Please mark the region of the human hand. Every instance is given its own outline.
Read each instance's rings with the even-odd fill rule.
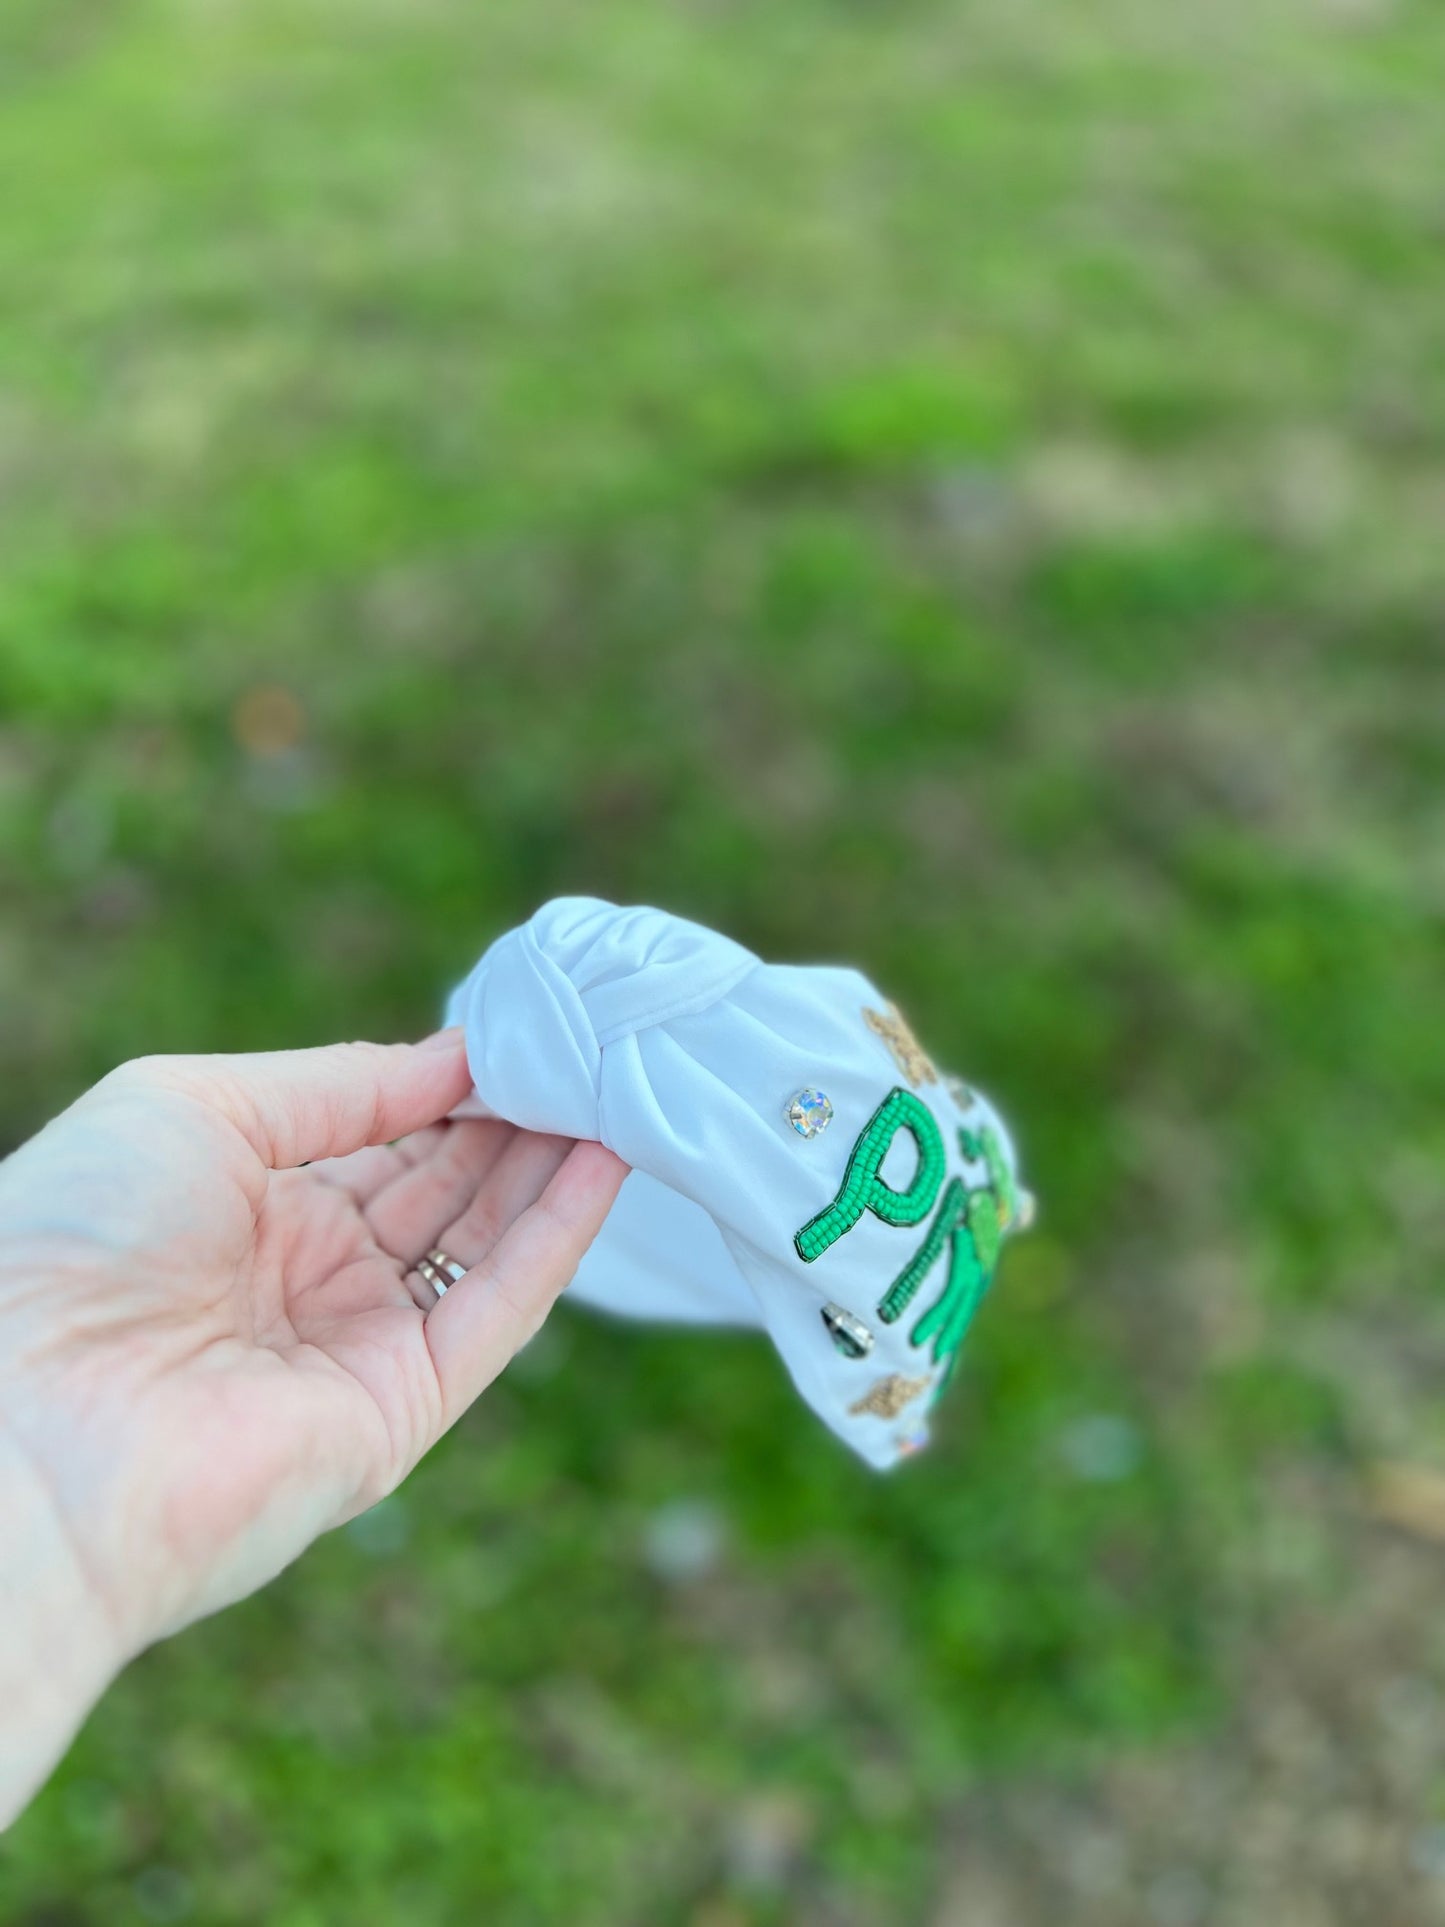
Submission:
[[[471,1087],[460,1034],[450,1031],[417,1046],[350,1044],[290,1053],[138,1060],[111,1074],[0,1167],[0,1826],[20,1808],[114,1672],[151,1641],[256,1589],[318,1537],[388,1494],[541,1324],[605,1217],[626,1170],[604,1147],[526,1133],[494,1120],[442,1121]],[[472,1269],[439,1300],[412,1267],[435,1244]]]

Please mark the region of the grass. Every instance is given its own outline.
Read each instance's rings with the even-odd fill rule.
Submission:
[[[782,958],[856,958],[1017,1122],[1044,1221],[1009,1258],[929,1459],[886,1483],[852,1465],[798,1407],[761,1344],[614,1329],[566,1311],[403,1492],[248,1604],[145,1658],[111,1695],[0,1861],[0,1914],[20,1922],[873,1923],[974,1921],[1000,1881],[1008,1920],[1093,1919],[1066,1820],[1132,1768],[1228,1748],[1292,1653],[1344,1639],[1361,1678],[1445,1678],[1418,1614],[1381,1631],[1358,1475],[1377,1458],[1440,1455],[1427,1368],[1441,1357],[1445,702],[1439,74],[1445,23],[1423,4],[1045,8],[1030,0],[642,0],[481,10],[435,0],[263,0],[244,9],[72,0],[10,8],[0,34],[0,867],[0,1142],[12,1142],[127,1054],[419,1033],[483,942],[559,890],[666,903]],[[1219,1839],[1193,1850],[1197,1920],[1269,1918]],[[1108,1822],[1135,1869],[1098,1918],[1161,1921],[1134,1810]],[[1436,1821],[1436,1761],[1372,1814],[1405,1835]],[[1376,1916],[1413,1921],[1419,1881],[1402,1859],[1367,1888]]]

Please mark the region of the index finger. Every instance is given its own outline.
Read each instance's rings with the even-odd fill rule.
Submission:
[[[463,1032],[455,1027],[417,1044],[343,1043],[308,1049],[230,1055],[159,1057],[136,1060],[112,1075],[172,1088],[208,1105],[237,1127],[268,1167],[277,1170],[348,1155],[364,1147],[380,1145],[434,1123],[453,1109],[471,1089]]]

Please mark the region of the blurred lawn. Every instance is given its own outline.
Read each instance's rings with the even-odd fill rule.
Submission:
[[[0,1143],[12,1143],[121,1056],[418,1033],[486,939],[564,889],[659,903],[716,923],[775,958],[856,958],[896,995],[938,1056],[981,1082],[1017,1120],[1044,1221],[1009,1257],[927,1462],[879,1482],[807,1419],[761,1343],[615,1330],[566,1310],[405,1491],[252,1602],[138,1664],[0,1858],[0,1918],[47,1927],[96,1922],[939,1923],[1445,1920],[1440,1554],[1368,1517],[1371,1460],[1442,1461],[1445,1060],[1445,397],[1440,8],[1376,0],[1046,7],[1033,0],[547,0],[486,10],[443,0],[11,1],[0,38]]]

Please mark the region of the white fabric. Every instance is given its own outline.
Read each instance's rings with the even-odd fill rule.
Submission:
[[[886,1008],[876,987],[852,968],[768,966],[727,937],[650,907],[620,908],[595,899],[563,897],[493,944],[448,1001],[448,1022],[464,1024],[479,1108],[531,1129],[602,1141],[634,1168],[606,1225],[580,1268],[570,1294],[614,1313],[662,1321],[764,1327],[779,1350],[802,1396],[839,1437],[876,1467],[887,1467],[920,1442],[925,1395],[892,1419],[848,1410],[883,1376],[938,1376],[929,1352],[909,1343],[910,1317],[885,1325],[875,1308],[928,1229],[890,1226],[870,1213],[811,1264],[797,1255],[793,1235],[836,1196],[855,1141],[889,1091],[906,1083],[885,1041],[863,1020],[863,1007]],[[942,1080],[917,1089],[943,1130],[951,1170],[982,1183],[957,1146],[958,1125],[993,1125],[1012,1164],[1009,1137],[993,1111],[975,1096],[962,1111]],[[855,1360],[837,1351],[819,1313],[830,1300],[858,1316],[875,1336],[871,1354]],[[810,1140],[799,1136],[784,1116],[792,1096],[807,1086],[827,1092],[835,1110],[830,1126]],[[905,1187],[915,1161],[906,1132],[900,1133],[882,1170],[888,1183]],[[931,1303],[942,1283],[943,1262],[918,1302]]]

